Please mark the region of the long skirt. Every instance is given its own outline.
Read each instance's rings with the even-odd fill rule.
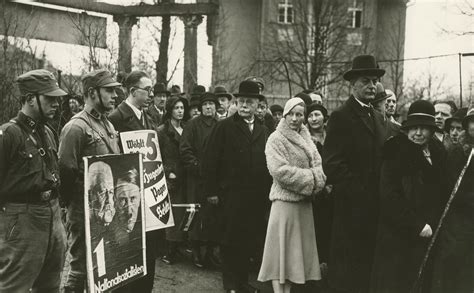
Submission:
[[[258,278],[259,281],[263,282],[271,280],[279,280],[280,283],[285,283],[289,281],[298,284],[303,284],[309,280],[320,280],[321,276],[314,226],[314,221],[311,201],[293,202],[274,201],[272,204],[270,214],[265,243],[262,263]]]

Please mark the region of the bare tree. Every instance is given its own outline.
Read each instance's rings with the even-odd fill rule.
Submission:
[[[29,40],[23,37],[27,35],[27,31],[31,31],[31,29],[19,15],[15,13],[16,5],[5,0],[0,0],[0,34],[0,123],[4,123],[14,116],[18,110],[20,105],[15,87],[15,80],[17,76],[29,70],[44,67],[44,56],[39,57],[36,48],[32,46]]]
[[[266,46],[262,48],[259,61],[267,63],[265,74],[279,82],[289,81],[300,88],[320,89],[323,87],[340,81],[345,63],[340,61],[345,59],[354,48],[347,46],[347,33],[348,21],[347,4],[343,1],[337,0],[333,1],[323,0],[297,0],[292,2],[294,18],[292,24],[276,24],[273,33],[269,35],[265,42]],[[288,69],[289,73],[286,72],[285,64]]]

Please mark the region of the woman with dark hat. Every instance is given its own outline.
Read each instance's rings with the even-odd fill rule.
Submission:
[[[447,175],[445,174],[446,154],[442,145],[432,139],[433,135],[437,128],[435,121],[435,111],[433,105],[427,101],[420,100],[414,102],[409,108],[407,120],[402,124],[403,133],[393,137],[386,142],[383,148],[383,160],[380,177],[380,216],[370,291],[376,293],[385,292],[412,292],[416,283],[421,292],[429,292],[431,269],[431,260],[426,267],[421,281],[417,279],[419,268],[423,260],[432,236],[437,226],[448,192]]]
[[[321,266],[322,276],[324,279],[326,271],[329,259],[329,255],[331,234],[332,223],[334,204],[333,200],[330,196],[332,189],[332,185],[326,185],[324,189],[316,195],[316,197],[313,203],[313,212],[319,259]],[[328,118],[328,112],[326,108],[317,102],[314,102],[308,106],[306,116],[306,124],[310,132],[312,141],[320,154],[322,151],[326,135],[325,124]]]
[[[187,203],[186,197],[185,186],[186,179],[184,167],[182,164],[179,153],[179,146],[184,126],[188,118],[188,101],[183,97],[177,96],[173,96],[167,99],[165,107],[166,111],[163,117],[163,124],[159,126],[157,130],[159,143],[165,175],[170,196],[173,204]],[[170,264],[174,263],[176,257],[178,245],[186,240],[186,235],[177,226],[166,229],[166,239],[168,243],[168,248],[167,252],[162,259],[165,263]],[[180,210],[174,210],[174,215],[175,223],[179,223],[183,215]]]
[[[301,98],[292,98],[286,102],[283,114],[283,118],[274,133],[269,136],[265,151],[268,169],[273,178],[273,182],[269,197],[272,202],[264,249],[264,254],[258,280],[262,282],[271,280],[274,292],[290,292],[292,284],[303,284],[310,280],[320,280],[321,276],[313,219],[311,198],[324,188],[326,177],[323,172],[321,158],[311,139],[310,133],[304,123],[305,104]]]
[[[459,293],[470,293],[474,292],[474,179],[474,164],[473,159],[467,168],[463,178],[441,228],[436,252],[434,256],[433,265],[433,282],[432,293],[454,292]],[[471,109],[461,121],[464,131],[459,139],[459,144],[448,150],[448,156],[452,183],[456,182],[474,146],[474,109]]]

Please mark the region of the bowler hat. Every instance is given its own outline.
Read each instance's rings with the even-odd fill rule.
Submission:
[[[156,83],[154,86],[153,92],[155,95],[159,93],[163,93],[169,96],[171,95],[170,91],[169,91],[164,83]]]
[[[260,90],[257,82],[256,82],[249,80],[245,80],[240,83],[239,88],[239,92],[235,94],[234,95],[234,96],[239,97],[245,97],[256,98],[260,101],[264,101],[265,97],[261,94],[260,95]]]
[[[86,74],[82,77],[83,90],[86,94],[89,89],[89,88],[112,87],[120,86],[121,84],[114,79],[109,71],[104,69],[99,69]]]
[[[425,126],[433,128],[435,130],[439,130],[435,122],[435,110],[433,104],[425,100],[418,100],[413,102],[410,107],[408,111],[407,119],[402,123],[402,129],[406,130],[412,127],[419,126]]]
[[[377,82],[376,85],[376,92],[374,100],[373,100],[369,102],[373,105],[375,105],[393,95],[391,93],[387,93],[384,88],[383,84],[379,82]]]
[[[462,123],[464,117],[467,115],[468,109],[467,107],[457,110],[453,116],[445,120],[445,129],[443,129],[447,132],[449,132],[451,125],[451,124],[453,121],[457,121]]]
[[[172,96],[184,96],[185,93],[183,92],[181,92],[181,88],[177,85],[173,85],[170,90],[171,97]]]
[[[217,97],[226,97],[230,100],[232,99],[232,95],[228,92],[224,86],[216,86],[214,89],[214,93],[216,96]]]
[[[38,70],[33,70],[25,73],[19,76],[16,80],[21,94],[25,95],[29,93],[44,95],[49,96],[64,96],[68,94],[61,89],[60,89],[56,80],[52,73],[48,71],[43,69]]]
[[[351,81],[353,78],[361,76],[373,76],[380,77],[385,74],[385,70],[378,67],[375,57],[371,55],[359,55],[354,58],[352,62],[352,68],[348,71],[343,74],[343,78],[346,80]]]

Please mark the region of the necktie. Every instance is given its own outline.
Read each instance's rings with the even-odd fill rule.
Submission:
[[[142,112],[141,112],[141,116],[140,121],[143,127],[147,127],[145,125],[144,113]]]
[[[247,120],[243,120],[247,123],[250,133],[251,133],[253,132],[254,120],[249,121]]]

